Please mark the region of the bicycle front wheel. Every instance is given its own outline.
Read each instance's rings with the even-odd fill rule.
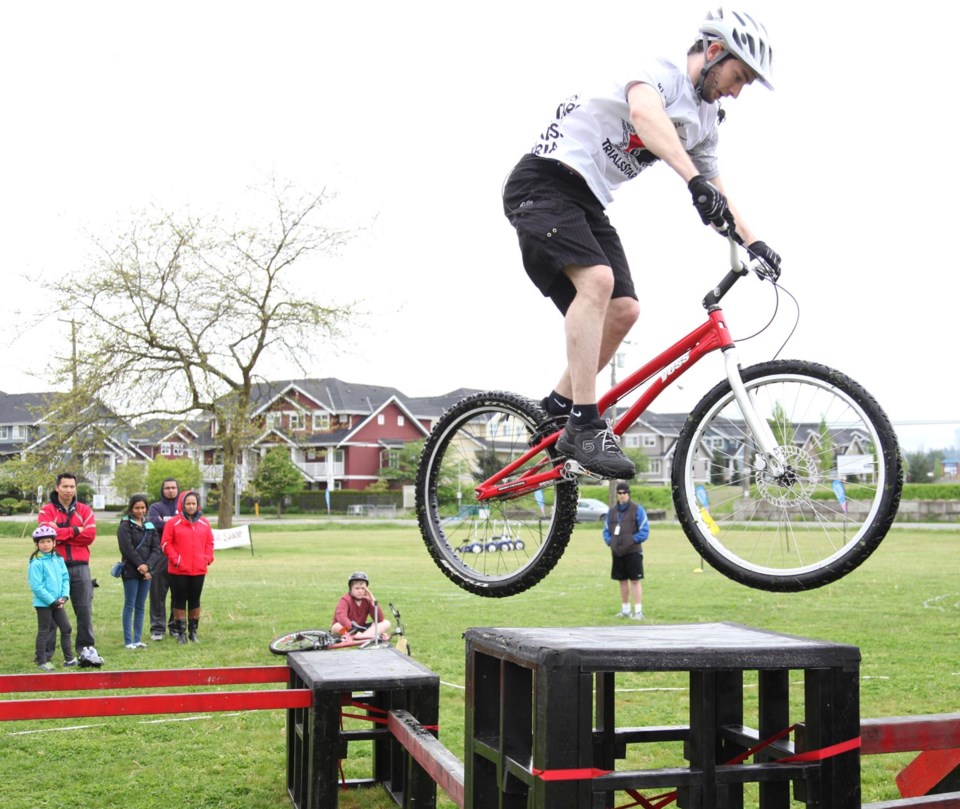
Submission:
[[[527,494],[477,501],[475,487],[529,450],[538,426],[548,417],[536,403],[514,394],[494,392],[474,395],[463,400],[444,414],[426,441],[421,457],[416,485],[416,504],[418,521],[425,544],[440,570],[462,589],[485,597],[503,597],[523,592],[542,580],[562,556],[574,527],[577,503],[577,483],[565,481]],[[540,453],[511,475],[510,481],[533,468],[546,472],[557,462],[550,453]]]
[[[277,638],[269,644],[269,648],[272,653],[279,655],[285,655],[292,652],[318,650],[325,649],[339,640],[331,633],[324,630],[300,630]]]
[[[740,373],[757,414],[769,424],[777,445],[778,471],[768,467],[726,380],[710,391],[692,412],[678,439],[672,470],[673,492],[677,516],[689,540],[707,562],[729,578],[754,588],[772,591],[800,591],[819,587],[843,577],[864,562],[882,541],[896,516],[903,480],[901,456],[894,430],[880,406],[860,385],[841,373],[822,365],[788,360],[756,364]]]

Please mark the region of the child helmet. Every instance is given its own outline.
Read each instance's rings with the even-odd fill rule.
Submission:
[[[348,581],[348,589],[350,589],[355,581],[362,581],[367,584],[369,584],[369,579],[366,573],[361,571],[356,572],[352,573]]]
[[[36,543],[42,539],[56,539],[56,529],[48,525],[40,525],[33,531],[32,538]]]

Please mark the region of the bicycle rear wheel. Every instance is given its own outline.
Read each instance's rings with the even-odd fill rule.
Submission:
[[[285,655],[291,652],[303,651],[320,650],[327,648],[340,640],[330,632],[323,630],[300,630],[277,638],[269,644],[269,648],[272,653],[279,655]]]
[[[689,540],[707,562],[729,578],[754,588],[772,591],[800,591],[819,587],[843,577],[865,561],[881,542],[897,514],[903,478],[901,456],[894,430],[880,406],[860,385],[841,373],[822,365],[788,360],[756,364],[740,373],[758,415],[767,421],[779,445],[778,454],[785,471],[776,475],[766,467],[727,381],[715,386],[694,409],[679,436],[672,472],[674,502],[678,518]]]
[[[442,572],[462,589],[485,597],[503,597],[523,592],[542,580],[562,556],[574,527],[577,502],[577,483],[567,481],[524,495],[477,501],[475,487],[528,450],[538,425],[548,418],[535,402],[506,392],[480,393],[464,399],[443,415],[426,442],[421,456],[416,485],[416,503],[419,526],[427,549]],[[556,462],[551,454],[541,452],[515,473],[511,480],[533,467],[549,470]]]

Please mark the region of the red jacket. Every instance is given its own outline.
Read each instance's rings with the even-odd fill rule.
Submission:
[[[214,538],[210,524],[198,510],[192,520],[182,513],[182,503],[184,496],[196,492],[182,492],[178,504],[178,514],[165,522],[161,547],[168,560],[168,572],[172,575],[198,576],[206,574],[208,566],[214,561]]]
[[[64,508],[60,503],[57,492],[53,491],[50,496],[50,501],[42,507],[38,515],[38,524],[53,526],[56,530],[56,551],[68,563],[90,563],[90,545],[96,540],[96,526],[94,514],[89,506],[80,502],[75,498],[68,508]]]

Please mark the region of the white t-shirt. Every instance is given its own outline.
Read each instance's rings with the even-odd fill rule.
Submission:
[[[609,84],[596,93],[572,95],[558,106],[555,118],[541,135],[531,152],[536,155],[558,160],[579,173],[604,206],[613,202],[612,192],[624,182],[634,178],[659,159],[645,147],[632,126],[626,94],[634,83],[645,83],[659,90],[667,115],[674,124],[681,142],[701,174],[708,179],[718,175],[716,149],[719,104],[705,102],[700,99],[686,71],[666,59],[655,59],[641,65],[626,82]]]

